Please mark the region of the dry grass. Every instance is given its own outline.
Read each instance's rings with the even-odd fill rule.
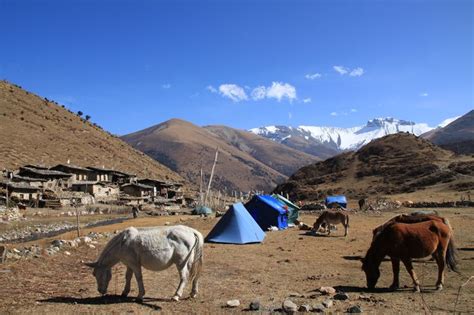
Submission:
[[[51,166],[69,161],[73,164],[84,166],[91,166],[112,168],[136,174],[140,176],[148,176],[173,180],[181,180],[180,176],[142,153],[134,149],[118,138],[84,120],[62,107],[26,91],[5,81],[0,81],[0,157],[0,169],[14,169],[26,164],[40,164]]]
[[[246,245],[242,246],[234,245],[205,244],[205,261],[199,296],[196,300],[185,299],[177,303],[169,301],[176,287],[178,279],[175,267],[159,273],[145,271],[144,278],[147,298],[143,304],[134,303],[132,298],[124,300],[112,297],[98,298],[94,280],[89,269],[80,264],[80,260],[95,260],[104,243],[94,250],[83,248],[72,250],[72,256],[59,255],[3,265],[2,269],[12,272],[0,272],[0,312],[68,313],[77,312],[138,312],[142,313],[157,310],[184,313],[217,313],[226,311],[223,306],[227,300],[237,298],[245,308],[253,300],[258,299],[265,309],[280,308],[282,300],[294,291],[307,296],[291,298],[297,303],[318,304],[324,299],[316,294],[314,298],[309,298],[319,286],[332,286],[346,291],[351,297],[350,301],[336,302],[332,311],[344,312],[350,305],[359,304],[367,311],[398,313],[420,313],[424,311],[421,295],[411,292],[411,281],[406,271],[401,269],[401,284],[409,287],[396,292],[387,292],[381,289],[376,292],[366,293],[373,296],[372,301],[359,300],[358,296],[365,291],[365,277],[360,268],[359,258],[365,254],[371,240],[371,229],[395,214],[386,212],[380,216],[352,215],[349,238],[342,237],[342,231],[337,231],[330,237],[318,237],[306,236],[300,231],[294,229],[278,232],[269,232],[263,244]],[[435,292],[436,264],[430,261],[414,264],[419,276],[423,273],[423,299],[432,312],[449,312],[453,310],[459,288],[474,272],[474,236],[471,231],[474,220],[474,208],[464,209],[441,209],[441,213],[448,217],[455,231],[459,252],[461,274],[450,272],[446,275],[445,289],[441,292]],[[132,225],[139,226],[162,225],[165,221],[182,222],[196,228],[206,235],[218,219],[173,216],[167,217],[140,218],[117,225],[93,229],[111,231]],[[462,290],[457,303],[457,311],[473,312],[474,287],[469,283]],[[124,283],[124,267],[120,265],[114,268],[114,275],[109,288],[109,294],[120,294]],[[390,284],[392,276],[390,263],[385,261],[382,265],[382,276],[377,286],[383,288]],[[303,220],[310,224],[315,218],[303,215]],[[131,296],[137,294],[136,285],[133,281]],[[186,298],[189,291],[189,286],[185,293]]]

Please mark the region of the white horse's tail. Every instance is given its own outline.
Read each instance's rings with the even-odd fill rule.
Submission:
[[[195,242],[192,249],[191,249],[194,253],[192,263],[190,270],[190,279],[194,279],[199,276],[200,273],[202,268],[203,262],[203,250],[204,240],[202,234],[197,231],[193,230],[193,233],[195,237]],[[192,258],[190,254],[188,259]]]

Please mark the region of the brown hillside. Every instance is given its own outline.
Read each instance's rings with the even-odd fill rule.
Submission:
[[[320,160],[320,159],[313,156],[257,135],[247,131],[235,129],[225,126],[207,126],[205,128],[229,144],[250,155],[262,163],[287,176],[291,175],[300,168]]]
[[[328,194],[345,194],[351,197],[374,196],[408,193],[422,190],[441,191],[468,191],[474,189],[474,158],[466,156],[457,156],[453,153],[438,147],[428,141],[406,133],[398,133],[375,140],[355,152],[344,153],[333,158],[304,167],[291,176],[287,182],[278,186],[275,191],[289,193],[292,198],[318,200]]]
[[[230,128],[212,127],[208,129],[200,127],[179,119],[173,119],[158,125],[121,137],[133,146],[171,168],[190,181],[195,183],[199,182],[201,164],[205,174],[209,175],[214,158],[216,148],[219,147],[219,157],[215,172],[215,188],[246,191],[253,190],[263,190],[268,191],[274,188],[276,184],[283,181],[286,177],[282,172],[294,168],[300,167],[305,164],[297,165],[298,159],[303,163],[310,163],[312,158],[292,150],[275,151],[275,154],[284,152],[289,164],[286,168],[282,165],[284,158],[276,158],[269,161],[264,161],[264,157],[270,159],[266,145],[271,149],[283,145],[274,144],[270,141],[257,136],[251,137],[242,132],[236,131]]]
[[[61,163],[66,163],[68,159],[73,164],[83,166],[91,166],[111,168],[136,174],[143,177],[150,177],[174,180],[182,180],[181,177],[166,167],[131,147],[123,141],[75,115],[66,109],[52,102],[37,96],[5,81],[0,81],[0,169],[14,169],[26,164],[39,164],[47,166],[51,166]]]
[[[474,154],[474,110],[471,111],[459,118],[443,128],[437,129],[434,132],[423,135],[423,136],[441,147],[452,151],[459,154]]]

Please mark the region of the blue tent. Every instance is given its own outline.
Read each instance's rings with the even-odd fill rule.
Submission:
[[[253,197],[249,202],[245,204],[245,207],[249,212],[258,224],[263,230],[267,230],[270,226],[274,226],[280,229],[285,229],[288,225],[288,210],[284,209],[281,203],[271,196],[267,195],[259,195]]]
[[[242,203],[236,203],[230,208],[218,222],[207,236],[206,239],[207,242],[226,243],[236,244],[257,243],[262,242],[265,237],[265,233],[259,226],[244,207]]]
[[[330,205],[337,204],[344,208],[347,208],[347,201],[345,196],[341,195],[337,196],[327,196],[325,202],[326,206],[330,207]]]

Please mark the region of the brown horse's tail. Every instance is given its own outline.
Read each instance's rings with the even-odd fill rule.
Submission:
[[[348,228],[349,226],[349,216],[347,213],[346,218],[346,224]]]
[[[457,267],[458,263],[457,258],[457,250],[453,239],[451,235],[448,245],[446,255],[446,263],[449,269],[456,272],[459,272]]]

